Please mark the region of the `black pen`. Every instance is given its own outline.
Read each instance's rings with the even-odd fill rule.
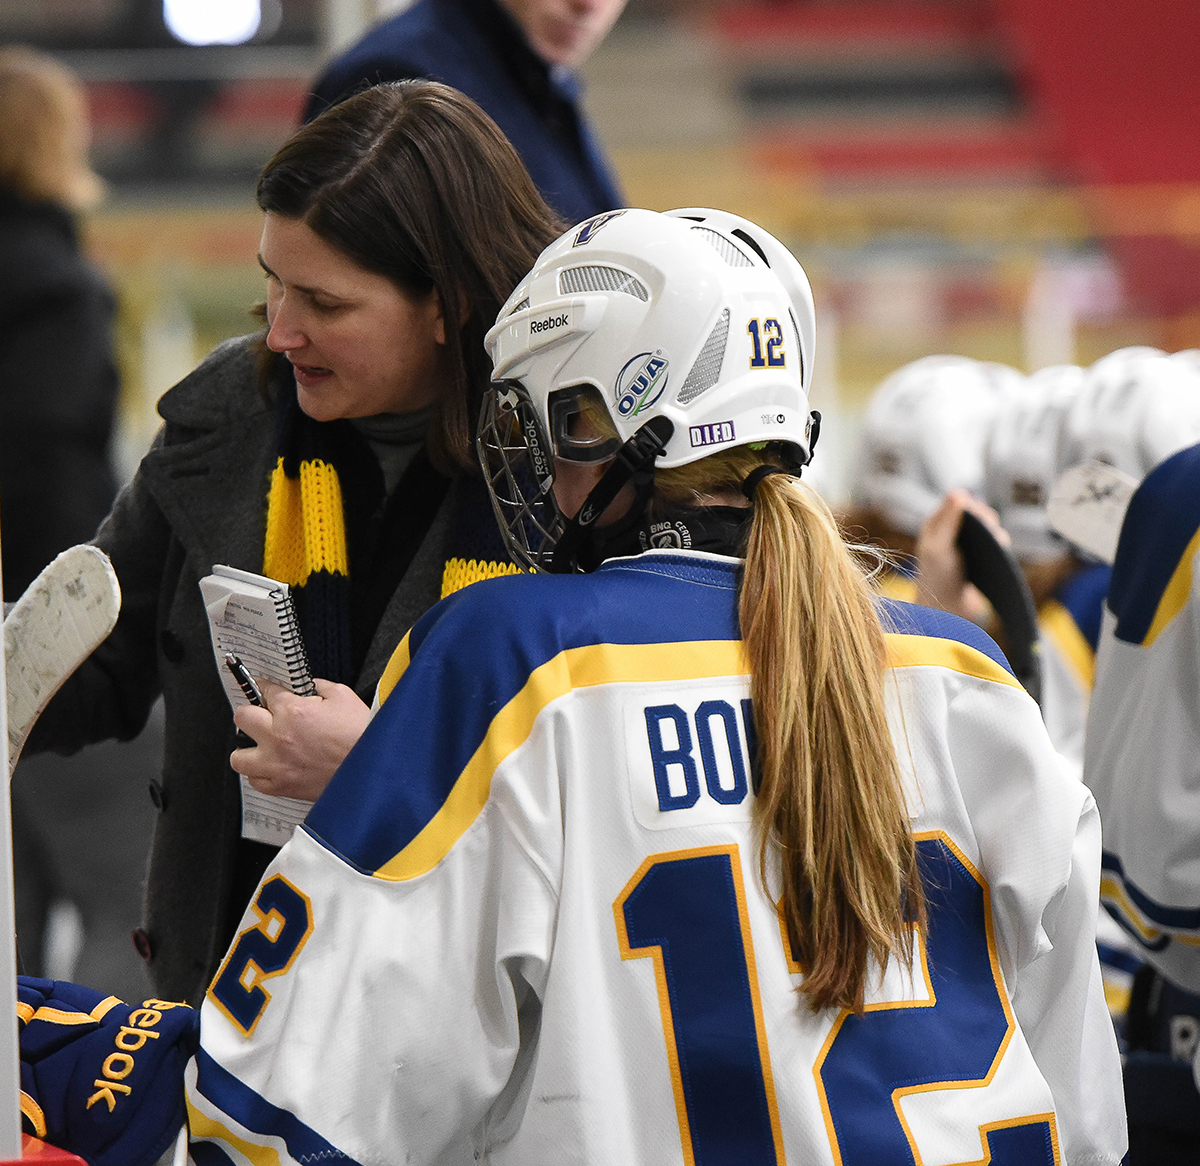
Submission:
[[[252,677],[242,662],[236,655],[226,652],[224,656],[225,663],[249,703],[255,706],[263,707],[264,704],[261,693]]]

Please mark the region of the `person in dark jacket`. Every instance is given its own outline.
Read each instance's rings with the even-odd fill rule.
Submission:
[[[422,77],[442,81],[466,93],[496,121],[518,152],[543,197],[569,224],[624,205],[623,197],[604,152],[580,106],[580,83],[573,72],[600,43],[624,7],[625,0],[419,0],[413,6],[369,30],[361,40],[332,61],[316,83],[305,113],[305,121],[362,88],[385,81]]]
[[[115,299],[104,277],[80,252],[74,215],[97,199],[101,185],[86,163],[86,111],[79,86],[61,65],[28,50],[10,48],[0,52],[0,317],[0,522],[5,590],[12,599],[61,551],[91,537],[117,492],[108,457],[118,393],[118,378],[111,347]]]
[[[479,578],[516,570],[505,555],[471,443],[478,405],[491,373],[482,336],[517,279],[561,228],[496,126],[467,98],[441,84],[418,81],[374,87],[299,129],[266,166],[257,191],[265,222],[260,257],[266,278],[268,332],[226,342],[159,402],[164,427],[94,540],[112,559],[122,588],[122,610],[114,632],[68,681],[33,728],[26,750],[70,750],[90,741],[135,735],[160,691],[166,703],[166,756],[152,794],[158,813],[148,881],[146,925],[138,940],[159,996],[198,1003],[275,848],[244,836],[240,784],[229,763],[236,731],[216,664],[198,581],[220,563],[269,575],[292,585],[312,673],[322,681],[310,715],[333,718],[372,699],[382,670],[406,630],[444,594]]]
[[[29,49],[0,49],[0,357],[0,531],[4,595],[14,600],[59,552],[91,538],[117,492],[108,454],[120,386],[113,355],[114,296],[102,274],[80,253],[75,216],[98,199],[102,185],[87,163],[88,119],[82,87],[62,65]],[[44,939],[52,905],[66,902],[76,907],[83,932],[75,973],[109,992],[133,997],[147,988],[145,973],[128,938],[141,917],[145,863],[154,821],[144,791],[161,758],[161,735],[149,730],[135,744],[97,746],[70,760],[47,756],[23,761],[14,773],[12,795],[18,951],[25,971],[39,975],[45,972]]]

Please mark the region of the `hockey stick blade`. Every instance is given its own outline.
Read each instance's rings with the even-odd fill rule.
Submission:
[[[1039,705],[1041,700],[1040,644],[1036,608],[1025,576],[1009,548],[1001,544],[985,524],[969,511],[964,511],[956,543],[962,555],[966,577],[990,602],[1003,629],[1008,659],[1016,677]]]
[[[33,724],[54,695],[75,670],[112,631],[120,609],[121,595],[116,574],[106,554],[92,545],[79,545],[62,552],[27,588],[3,623],[7,698],[7,718],[10,778]]]

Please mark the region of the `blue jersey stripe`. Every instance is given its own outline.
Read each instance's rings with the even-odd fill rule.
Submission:
[[[1112,568],[1106,564],[1099,563],[1086,566],[1071,575],[1057,590],[1055,597],[1069,613],[1094,653],[1098,646],[1104,603],[1109,590],[1112,576]]]
[[[233,1160],[220,1149],[215,1143],[204,1141],[192,1141],[189,1145],[188,1155],[197,1166],[235,1166]]]
[[[1188,931],[1200,929],[1200,908],[1181,908],[1162,905],[1136,886],[1127,876],[1118,856],[1106,850],[1102,856],[1102,870],[1111,872],[1118,877],[1130,900],[1145,918],[1160,927],[1174,931]]]
[[[1143,961],[1135,954],[1126,950],[1115,948],[1101,942],[1097,942],[1097,950],[1099,959],[1102,965],[1123,972],[1134,973],[1143,965]]]
[[[357,1166],[353,1159],[334,1147],[289,1111],[276,1107],[225,1069],[201,1047],[196,1054],[197,1075],[196,1088],[209,1102],[244,1128],[259,1135],[278,1137],[285,1142],[290,1156],[300,1162],[341,1162],[351,1166]]]
[[[1117,619],[1116,638],[1139,645],[1146,640],[1160,603],[1183,554],[1200,526],[1200,444],[1173,455],[1149,474],[1135,493],[1124,518],[1107,603]]]
[[[885,629],[890,632],[956,641],[982,653],[1013,676],[1012,668],[1000,648],[988,634],[971,622],[944,611],[890,599],[876,601]]]

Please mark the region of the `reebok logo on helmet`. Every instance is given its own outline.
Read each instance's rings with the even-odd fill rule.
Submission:
[[[565,313],[552,316],[542,320],[530,320],[530,334],[536,334],[569,325],[570,321],[569,314]]]

